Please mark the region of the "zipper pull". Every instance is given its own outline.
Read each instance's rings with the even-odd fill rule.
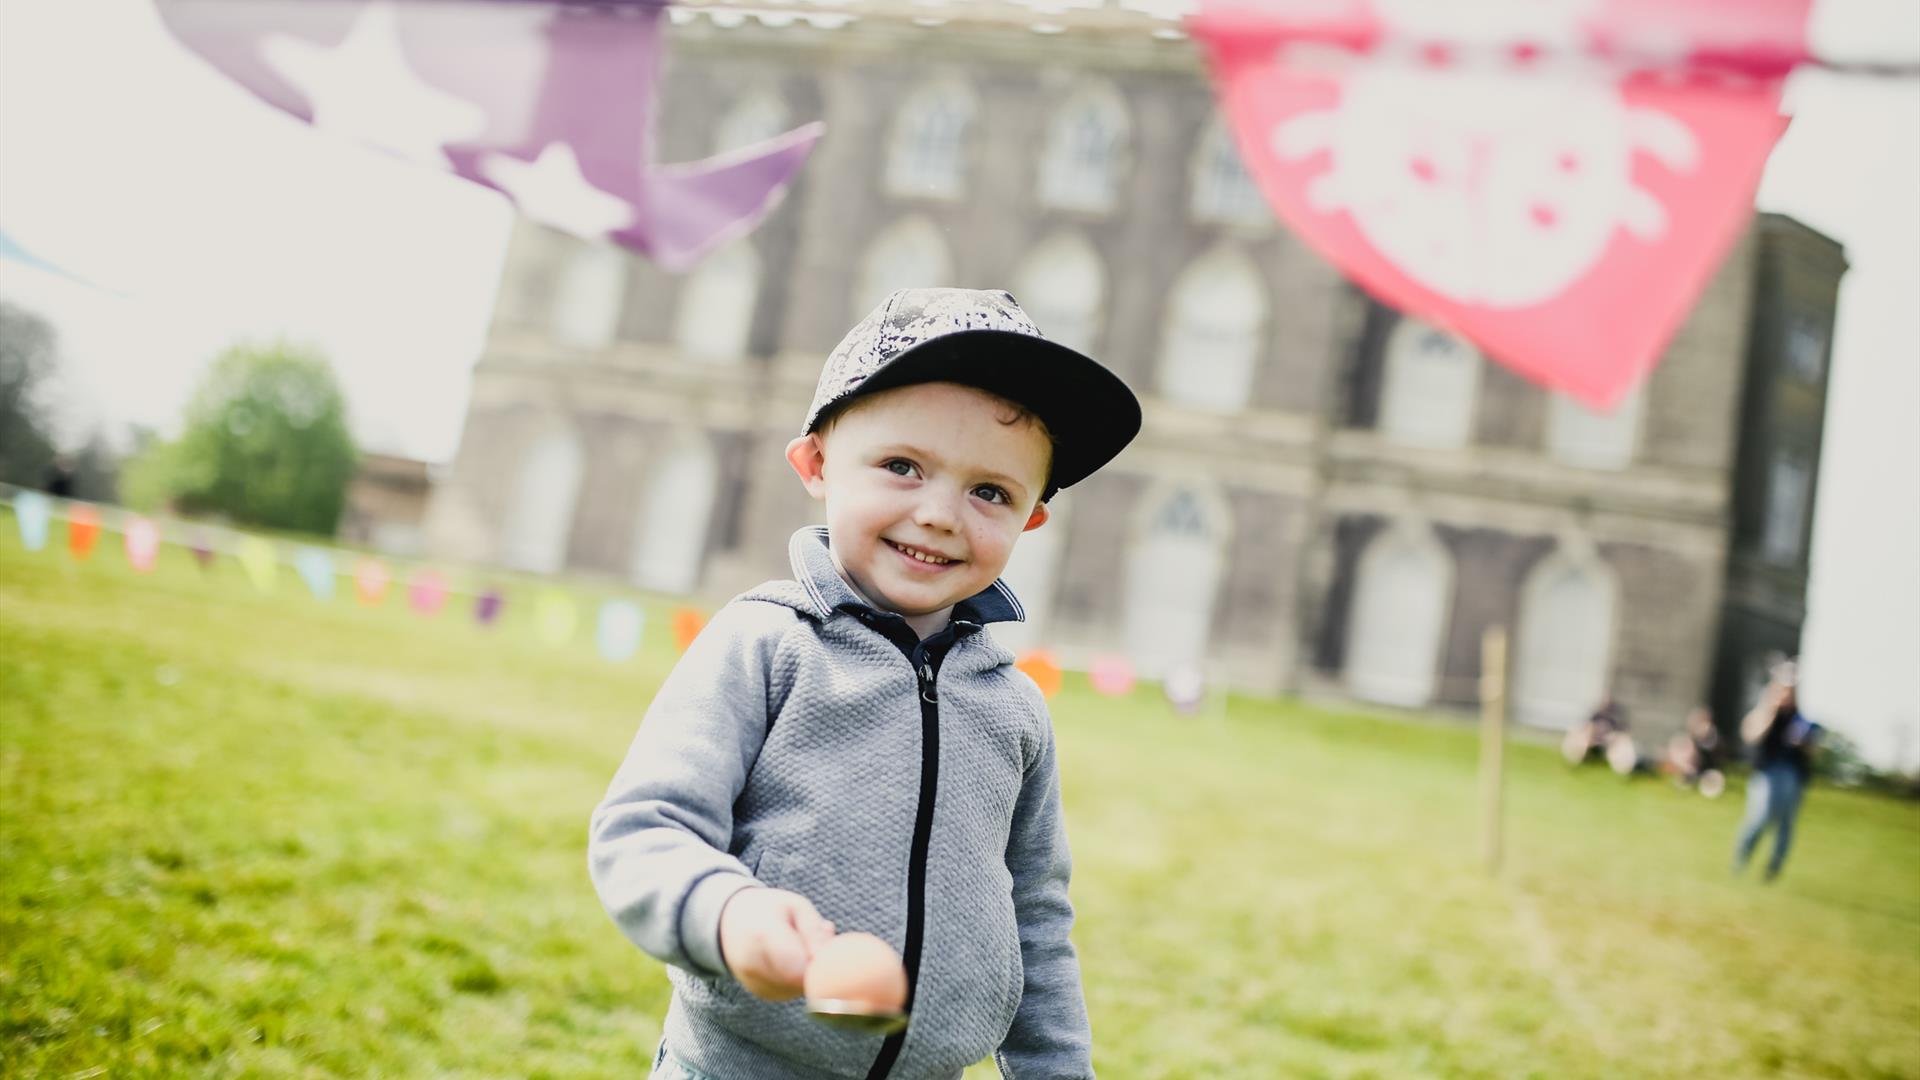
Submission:
[[[921,695],[927,702],[935,702],[937,698],[935,693],[934,674],[930,661],[923,659],[917,673],[919,678]]]

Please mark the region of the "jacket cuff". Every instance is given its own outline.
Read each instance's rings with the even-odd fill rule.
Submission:
[[[763,887],[753,877],[727,872],[717,872],[700,879],[689,892],[682,908],[679,929],[683,952],[702,973],[712,976],[730,974],[724,961],[719,939],[720,916],[725,905],[736,893],[746,888]]]

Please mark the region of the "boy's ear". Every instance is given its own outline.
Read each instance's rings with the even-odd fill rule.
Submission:
[[[786,457],[811,496],[816,499],[823,500],[826,492],[826,483],[824,477],[824,446],[818,433],[810,433],[791,440],[786,450]]]
[[[1042,502],[1036,504],[1022,531],[1031,531],[1040,527],[1049,520],[1051,515],[1046,503]]]

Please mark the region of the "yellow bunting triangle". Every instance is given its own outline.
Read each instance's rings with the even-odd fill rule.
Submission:
[[[568,643],[574,634],[578,620],[577,608],[572,598],[567,594],[557,589],[546,589],[540,593],[535,602],[534,611],[535,631],[540,640],[550,646],[559,647]]]
[[[279,562],[274,543],[261,537],[246,536],[240,539],[236,549],[236,556],[247,576],[257,588],[264,592],[271,593],[275,586]]]

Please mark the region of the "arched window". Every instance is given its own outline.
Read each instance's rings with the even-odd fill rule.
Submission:
[[[636,526],[631,568],[632,579],[644,588],[679,594],[689,593],[697,586],[706,548],[708,529],[719,486],[719,465],[709,440],[693,436],[675,446],[651,473]]]
[[[1565,730],[1590,714],[1606,691],[1613,636],[1616,591],[1611,574],[1600,564],[1556,554],[1542,561],[1530,575],[1522,591],[1515,652],[1514,695],[1516,720],[1531,725]]]
[[[683,355],[689,358],[727,362],[745,357],[759,287],[760,261],[750,241],[741,237],[707,256],[686,280],[676,318],[675,339]]]
[[[896,115],[887,158],[886,185],[894,194],[912,197],[956,198],[963,193],[966,139],[976,109],[972,94],[958,82],[942,81],[926,85],[909,96]]]
[[[1167,399],[1184,405],[1223,412],[1235,412],[1246,407],[1268,320],[1268,304],[1264,282],[1253,263],[1235,248],[1221,247],[1195,261],[1182,275],[1172,293],[1159,364],[1159,390]]]
[[[1111,209],[1117,199],[1126,163],[1128,119],[1123,101],[1111,88],[1103,86],[1080,91],[1056,110],[1050,122],[1040,170],[1040,194],[1046,204],[1059,208],[1099,212]]]
[[[1787,317],[1782,343],[1785,372],[1810,385],[1818,385],[1824,373],[1827,350],[1827,335],[1817,320],[1810,315],[1801,314]]]
[[[1404,525],[1377,537],[1368,547],[1359,564],[1353,598],[1345,668],[1346,684],[1355,697],[1392,705],[1420,708],[1434,698],[1439,659],[1452,594],[1454,574],[1450,555],[1426,527]]]
[[[910,218],[892,225],[876,239],[865,256],[853,293],[853,319],[863,318],[893,291],[902,288],[946,286],[954,283],[951,256],[939,230],[924,218]]]
[[[1813,474],[1811,460],[1793,450],[1782,448],[1769,463],[1761,539],[1761,553],[1767,561],[1779,566],[1795,566],[1802,560],[1813,493]]]
[[[1091,245],[1077,234],[1063,233],[1050,238],[1034,249],[1013,276],[1013,294],[1044,335],[1081,352],[1091,352],[1096,344],[1104,310],[1105,274],[1101,261]]]
[[[1224,503],[1201,490],[1182,485],[1148,500],[1131,546],[1126,575],[1126,647],[1136,667],[1144,674],[1157,677],[1180,665],[1201,662],[1206,658],[1218,582],[1224,567],[1224,551],[1230,527]]]
[[[613,340],[623,305],[628,275],[627,257],[621,249],[611,244],[580,244],[567,259],[554,300],[552,329],[556,339],[566,345],[581,348],[601,348]]]
[[[1402,317],[1387,341],[1379,430],[1391,441],[1414,446],[1446,448],[1465,446],[1470,439],[1482,362],[1476,349],[1457,336],[1410,317]]]
[[[781,99],[770,93],[761,92],[749,95],[734,105],[716,128],[714,153],[723,154],[742,149],[780,134],[787,129],[788,111]]]
[[[578,438],[567,430],[551,430],[536,440],[521,460],[513,492],[512,508],[507,518],[501,541],[500,561],[509,567],[540,573],[554,573],[564,566],[575,506],[583,475],[584,457]]]
[[[1266,226],[1271,224],[1273,215],[1254,181],[1244,166],[1230,130],[1216,113],[1201,140],[1192,166],[1191,213],[1198,220],[1237,225]]]
[[[1050,519],[1041,529],[1021,534],[1001,579],[1015,594],[1025,611],[1025,621],[1018,623],[996,623],[991,631],[993,638],[1005,647],[1016,652],[1050,643],[1054,629],[1049,623],[1061,560],[1065,552],[1068,505],[1067,493],[1059,493],[1049,503]]]
[[[1621,469],[1630,464],[1634,456],[1645,386],[1633,390],[1609,412],[1599,412],[1564,394],[1551,393],[1547,429],[1547,447],[1553,457],[1568,464],[1597,469]]]

